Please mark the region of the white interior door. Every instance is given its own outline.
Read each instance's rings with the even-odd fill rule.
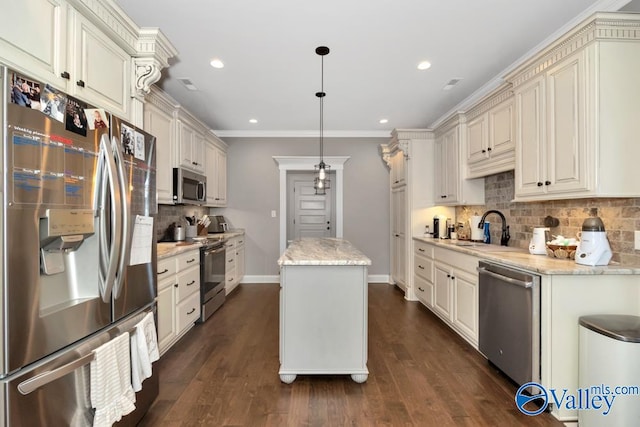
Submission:
[[[287,174],[287,245],[296,239],[307,237],[335,237],[333,203],[333,195],[330,189],[326,190],[326,195],[316,195],[313,185],[315,176],[311,173],[300,172]]]

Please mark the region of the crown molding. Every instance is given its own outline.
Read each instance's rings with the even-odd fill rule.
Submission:
[[[271,131],[237,130],[215,130],[213,131],[218,137],[225,138],[319,138],[319,130],[275,130]],[[324,138],[389,138],[391,130],[372,131],[364,130],[338,131],[324,130]]]

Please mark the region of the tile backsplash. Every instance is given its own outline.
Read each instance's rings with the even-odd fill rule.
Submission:
[[[514,195],[514,172],[510,171],[490,176],[485,178],[485,205],[462,206],[456,207],[456,221],[465,223],[467,228],[469,217],[476,214],[481,215],[487,210],[494,209],[501,211],[505,216],[510,227],[511,239],[508,246],[528,248],[533,227],[543,226],[543,220],[547,215],[559,219],[559,226],[551,228],[551,234],[572,237],[580,230],[584,219],[593,216],[599,216],[604,223],[613,254],[612,261],[627,264],[640,265],[640,251],[634,250],[634,230],[640,230],[640,198],[607,198],[573,199],[537,202],[512,202]],[[492,242],[500,242],[501,222],[497,215],[491,213],[487,218],[490,224]]]
[[[162,240],[165,235],[167,228],[174,222],[184,226],[188,224],[185,217],[190,216],[188,217],[194,216],[199,219],[203,215],[209,213],[209,209],[206,207],[187,205],[158,205],[158,214],[156,218],[156,236],[158,240]]]

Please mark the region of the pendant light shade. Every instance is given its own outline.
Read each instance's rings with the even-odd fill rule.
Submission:
[[[326,95],[324,91],[323,83],[324,69],[323,64],[324,58],[330,51],[328,47],[324,46],[316,47],[315,53],[321,57],[321,91],[314,94],[320,99],[320,134],[319,138],[320,152],[320,159],[319,164],[315,165],[316,175],[314,182],[315,195],[322,195],[326,194],[326,190],[330,188],[330,180],[328,176],[328,173],[330,166],[326,164],[323,159],[323,146],[324,142],[323,127],[323,102]]]

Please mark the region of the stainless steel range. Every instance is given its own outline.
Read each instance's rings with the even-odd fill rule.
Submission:
[[[209,238],[204,243],[200,251],[201,278],[201,316],[199,322],[201,323],[207,320],[225,301],[225,292],[224,288],[225,282],[225,267],[226,263],[225,246],[226,239],[214,238]]]

